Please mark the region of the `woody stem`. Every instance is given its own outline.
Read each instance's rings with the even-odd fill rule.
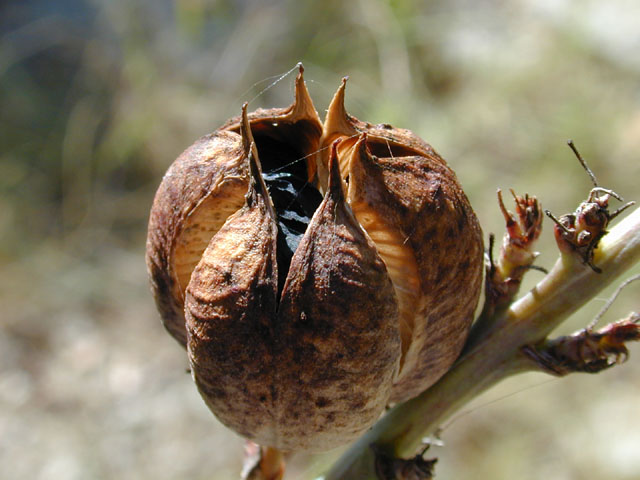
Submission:
[[[640,209],[636,209],[602,238],[593,260],[602,269],[602,273],[596,273],[572,254],[562,254],[550,272],[529,292],[505,310],[497,312],[491,316],[481,316],[476,322],[463,353],[454,366],[437,383],[417,397],[392,409],[366,434],[350,447],[332,467],[324,480],[375,479],[373,444],[379,450],[395,456],[410,456],[415,454],[424,436],[433,432],[457,410],[476,396],[501,380],[513,374],[538,368],[536,364],[526,358],[522,353],[522,347],[540,342],[570,315],[640,260]]]

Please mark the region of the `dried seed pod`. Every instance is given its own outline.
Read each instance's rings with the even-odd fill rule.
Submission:
[[[399,375],[394,382],[391,400],[397,403],[413,397],[430,386],[446,372],[458,355],[466,339],[481,290],[483,246],[481,229],[473,211],[453,172],[431,146],[408,130],[394,128],[389,125],[373,125],[362,122],[347,114],[344,106],[345,78],[329,108],[324,126],[321,147],[337,138],[342,138],[338,155],[341,174],[348,182],[348,201],[357,219],[374,241],[391,277],[399,303],[403,355]],[[322,177],[327,160],[321,157],[318,168]]]
[[[222,422],[253,441],[286,450],[326,450],[353,439],[370,427],[390,401],[402,401],[424,390],[448,369],[462,348],[480,292],[483,253],[481,232],[473,212],[452,171],[430,146],[410,132],[385,125],[371,126],[348,115],[344,109],[344,82],[333,100],[323,128],[299,72],[296,84],[296,100],[290,108],[246,112],[195,144],[177,159],[163,180],[152,208],[147,246],[147,260],[154,294],[166,328],[187,348],[195,381],[206,403]]]

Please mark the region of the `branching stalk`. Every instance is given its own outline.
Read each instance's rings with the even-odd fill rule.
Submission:
[[[603,273],[598,273],[570,253],[562,253],[552,270],[529,292],[504,311],[500,311],[491,316],[482,316],[477,320],[464,352],[451,370],[434,385],[417,397],[392,409],[365,435],[356,442],[334,465],[325,480],[376,479],[373,449],[395,456],[413,456],[424,437],[433,432],[463,405],[493,385],[512,374],[540,368],[522,353],[522,347],[540,342],[570,315],[640,260],[640,209],[636,209],[601,239],[599,247],[594,253],[593,261]]]

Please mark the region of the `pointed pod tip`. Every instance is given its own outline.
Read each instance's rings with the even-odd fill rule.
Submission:
[[[357,198],[361,198],[366,194],[363,189],[367,189],[374,185],[379,184],[381,171],[377,159],[371,152],[367,143],[368,135],[363,131],[359,136],[350,153],[349,159],[342,159],[348,166],[348,175],[349,181],[347,187],[347,198],[349,202],[353,202]]]
[[[344,107],[345,92],[346,90],[347,81],[349,80],[349,76],[344,76],[341,81],[341,83],[336,92],[334,99],[339,99],[342,104],[342,109],[346,111]]]
[[[298,63],[299,72],[296,77],[295,84],[295,99],[289,114],[291,122],[300,119],[310,120],[317,123],[320,129],[320,120],[314,106],[310,95],[304,80],[304,68],[301,63]]]
[[[304,77],[304,68],[301,62],[300,61],[297,65],[298,69],[298,73],[296,77],[296,84],[299,84],[300,82],[304,82],[303,75]]]
[[[242,110],[240,128],[240,132],[242,139],[243,148],[249,164],[249,171],[252,184],[257,184],[258,190],[261,190],[262,175],[259,157],[258,156],[257,147],[254,139],[252,133],[247,111],[248,102],[244,102],[242,106]]]
[[[250,123],[249,123],[247,110],[248,106],[248,102],[244,102],[242,106],[241,118],[240,127],[240,132],[242,139],[245,154],[249,154],[250,151],[255,149],[255,145],[251,130]]]
[[[338,156],[338,146],[342,141],[341,137],[332,142],[328,166],[329,170],[328,191],[332,194],[342,196],[343,193],[342,188],[342,180],[340,172]]]
[[[267,186],[262,175],[262,170],[260,161],[257,153],[257,149],[253,140],[250,145],[248,156],[250,181],[249,182],[249,189],[245,198],[248,205],[251,205],[257,201],[258,196],[262,197],[263,201],[273,218],[277,217],[276,216],[275,210],[270,198]]]
[[[351,119],[347,113],[344,103],[345,101],[345,90],[348,77],[344,77],[329,106],[325,120],[324,129],[327,136],[336,133],[346,135],[352,135],[356,133],[356,130],[353,125]]]
[[[337,156],[337,147],[343,140],[342,138],[338,138],[332,142],[331,149],[331,153],[330,162],[334,161],[334,157]],[[331,167],[331,163],[330,164],[330,169]]]
[[[354,146],[354,150],[359,154],[360,158],[367,160],[372,160],[376,158],[372,155],[367,142],[368,136],[366,132],[361,132]]]
[[[249,128],[248,115],[247,111],[248,107],[248,102],[244,102],[241,109],[241,129],[247,129]]]
[[[341,105],[342,109],[344,109],[344,102],[346,86],[347,82],[349,78],[350,77],[346,76],[342,78],[341,83],[337,90],[331,103],[333,104],[337,99]]]
[[[248,102],[244,102],[242,105],[241,112],[241,128],[248,128],[249,123],[248,120],[248,112],[247,114],[248,108]]]
[[[361,132],[356,142],[356,148],[360,149],[365,148],[367,147],[366,143],[367,139],[367,133],[365,132]]]

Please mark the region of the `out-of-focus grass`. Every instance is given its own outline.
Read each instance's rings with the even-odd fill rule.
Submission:
[[[187,376],[185,353],[162,331],[148,291],[143,255],[147,216],[155,188],[168,165],[187,145],[239,112],[241,102],[253,99],[250,107],[287,105],[291,101],[292,75],[259,95],[280,74],[303,60],[306,79],[321,116],[342,76],[349,75],[347,106],[359,118],[413,129],[433,145],[454,167],[487,232],[503,232],[494,192],[498,186],[538,195],[544,206],[559,214],[573,210],[591,186],[564,142],[572,136],[602,184],[638,201],[640,125],[640,5],[630,0],[576,0],[499,2],[380,0],[341,2],[161,0],[138,1],[24,0],[2,4],[0,11],[0,461],[0,478],[233,478],[240,462],[241,441],[214,421]],[[596,377],[577,376],[544,384],[490,404],[486,403],[546,380],[534,375],[507,382],[477,401],[478,408],[453,423],[442,435],[448,447],[436,450],[439,478],[482,478],[631,479],[640,476],[637,400],[640,393],[640,365],[636,347],[628,364]],[[547,221],[538,264],[551,266],[556,255]],[[601,303],[595,300],[569,322],[563,331],[581,327],[597,312]],[[613,319],[638,306],[627,292],[608,317]],[[298,457],[290,478],[301,477],[311,459]]]

